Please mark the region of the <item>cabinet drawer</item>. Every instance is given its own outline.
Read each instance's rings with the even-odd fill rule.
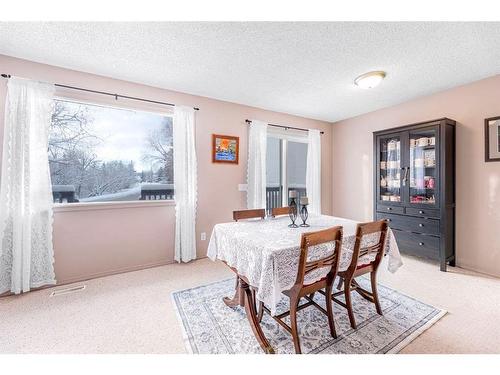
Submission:
[[[394,228],[393,232],[396,238],[397,243],[400,250],[403,253],[424,257],[431,259],[439,259],[439,246],[440,238],[422,234],[411,233],[395,229]]]
[[[406,214],[415,216],[428,217],[439,218],[440,214],[439,216],[440,211],[435,209],[419,208],[411,208],[407,207],[406,210]]]
[[[412,217],[407,217],[407,230],[418,233],[434,235],[440,236],[440,231],[439,220],[433,219],[420,218]]]
[[[384,219],[388,221],[389,226],[391,229],[395,229],[406,230],[406,227],[403,215],[391,214],[383,212],[378,212],[376,215],[376,220],[380,220]]]
[[[439,220],[422,218],[408,216],[402,215],[398,215],[382,213],[376,213],[377,220],[386,219],[389,221],[389,226],[393,229],[399,229],[404,231],[408,231],[423,234],[440,235]]]
[[[397,206],[381,205],[377,205],[377,210],[378,212],[397,213],[404,213],[404,207]]]

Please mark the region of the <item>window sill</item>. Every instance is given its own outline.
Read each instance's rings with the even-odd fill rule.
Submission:
[[[134,201],[112,202],[100,202],[78,203],[55,203],[53,207],[53,212],[84,211],[102,210],[121,209],[134,208],[157,207],[175,206],[175,200],[151,200],[149,201]]]

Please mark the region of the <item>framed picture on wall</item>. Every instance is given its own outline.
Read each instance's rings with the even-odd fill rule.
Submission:
[[[214,134],[212,136],[212,163],[223,163],[238,164],[239,158],[239,137]]]
[[[485,119],[485,162],[500,161],[500,116]]]

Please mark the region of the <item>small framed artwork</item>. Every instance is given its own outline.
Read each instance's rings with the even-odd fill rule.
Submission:
[[[488,162],[496,161],[500,161],[500,116],[489,118],[485,119],[485,161]]]
[[[212,136],[212,163],[223,163],[238,164],[239,158],[239,137],[214,134]]]

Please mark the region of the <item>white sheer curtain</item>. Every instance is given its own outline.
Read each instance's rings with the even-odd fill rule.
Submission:
[[[266,162],[267,140],[267,123],[256,120],[252,120],[249,130],[247,180],[247,209],[262,208],[266,208]]]
[[[314,214],[321,214],[321,136],[319,130],[309,129],[308,136],[307,164],[306,175],[306,193],[309,199],[308,212]]]
[[[195,230],[197,195],[197,163],[195,145],[195,116],[194,109],[186,106],[174,106],[173,133],[174,184],[176,210],[175,249],[175,260],[178,262],[188,262],[196,258],[196,234]]]
[[[48,157],[48,137],[53,106],[54,85],[31,81],[13,77],[8,80],[7,100],[6,98],[0,198],[0,294],[9,291],[17,294],[47,284],[55,284],[55,277],[53,265],[52,223],[53,219],[51,186]]]

